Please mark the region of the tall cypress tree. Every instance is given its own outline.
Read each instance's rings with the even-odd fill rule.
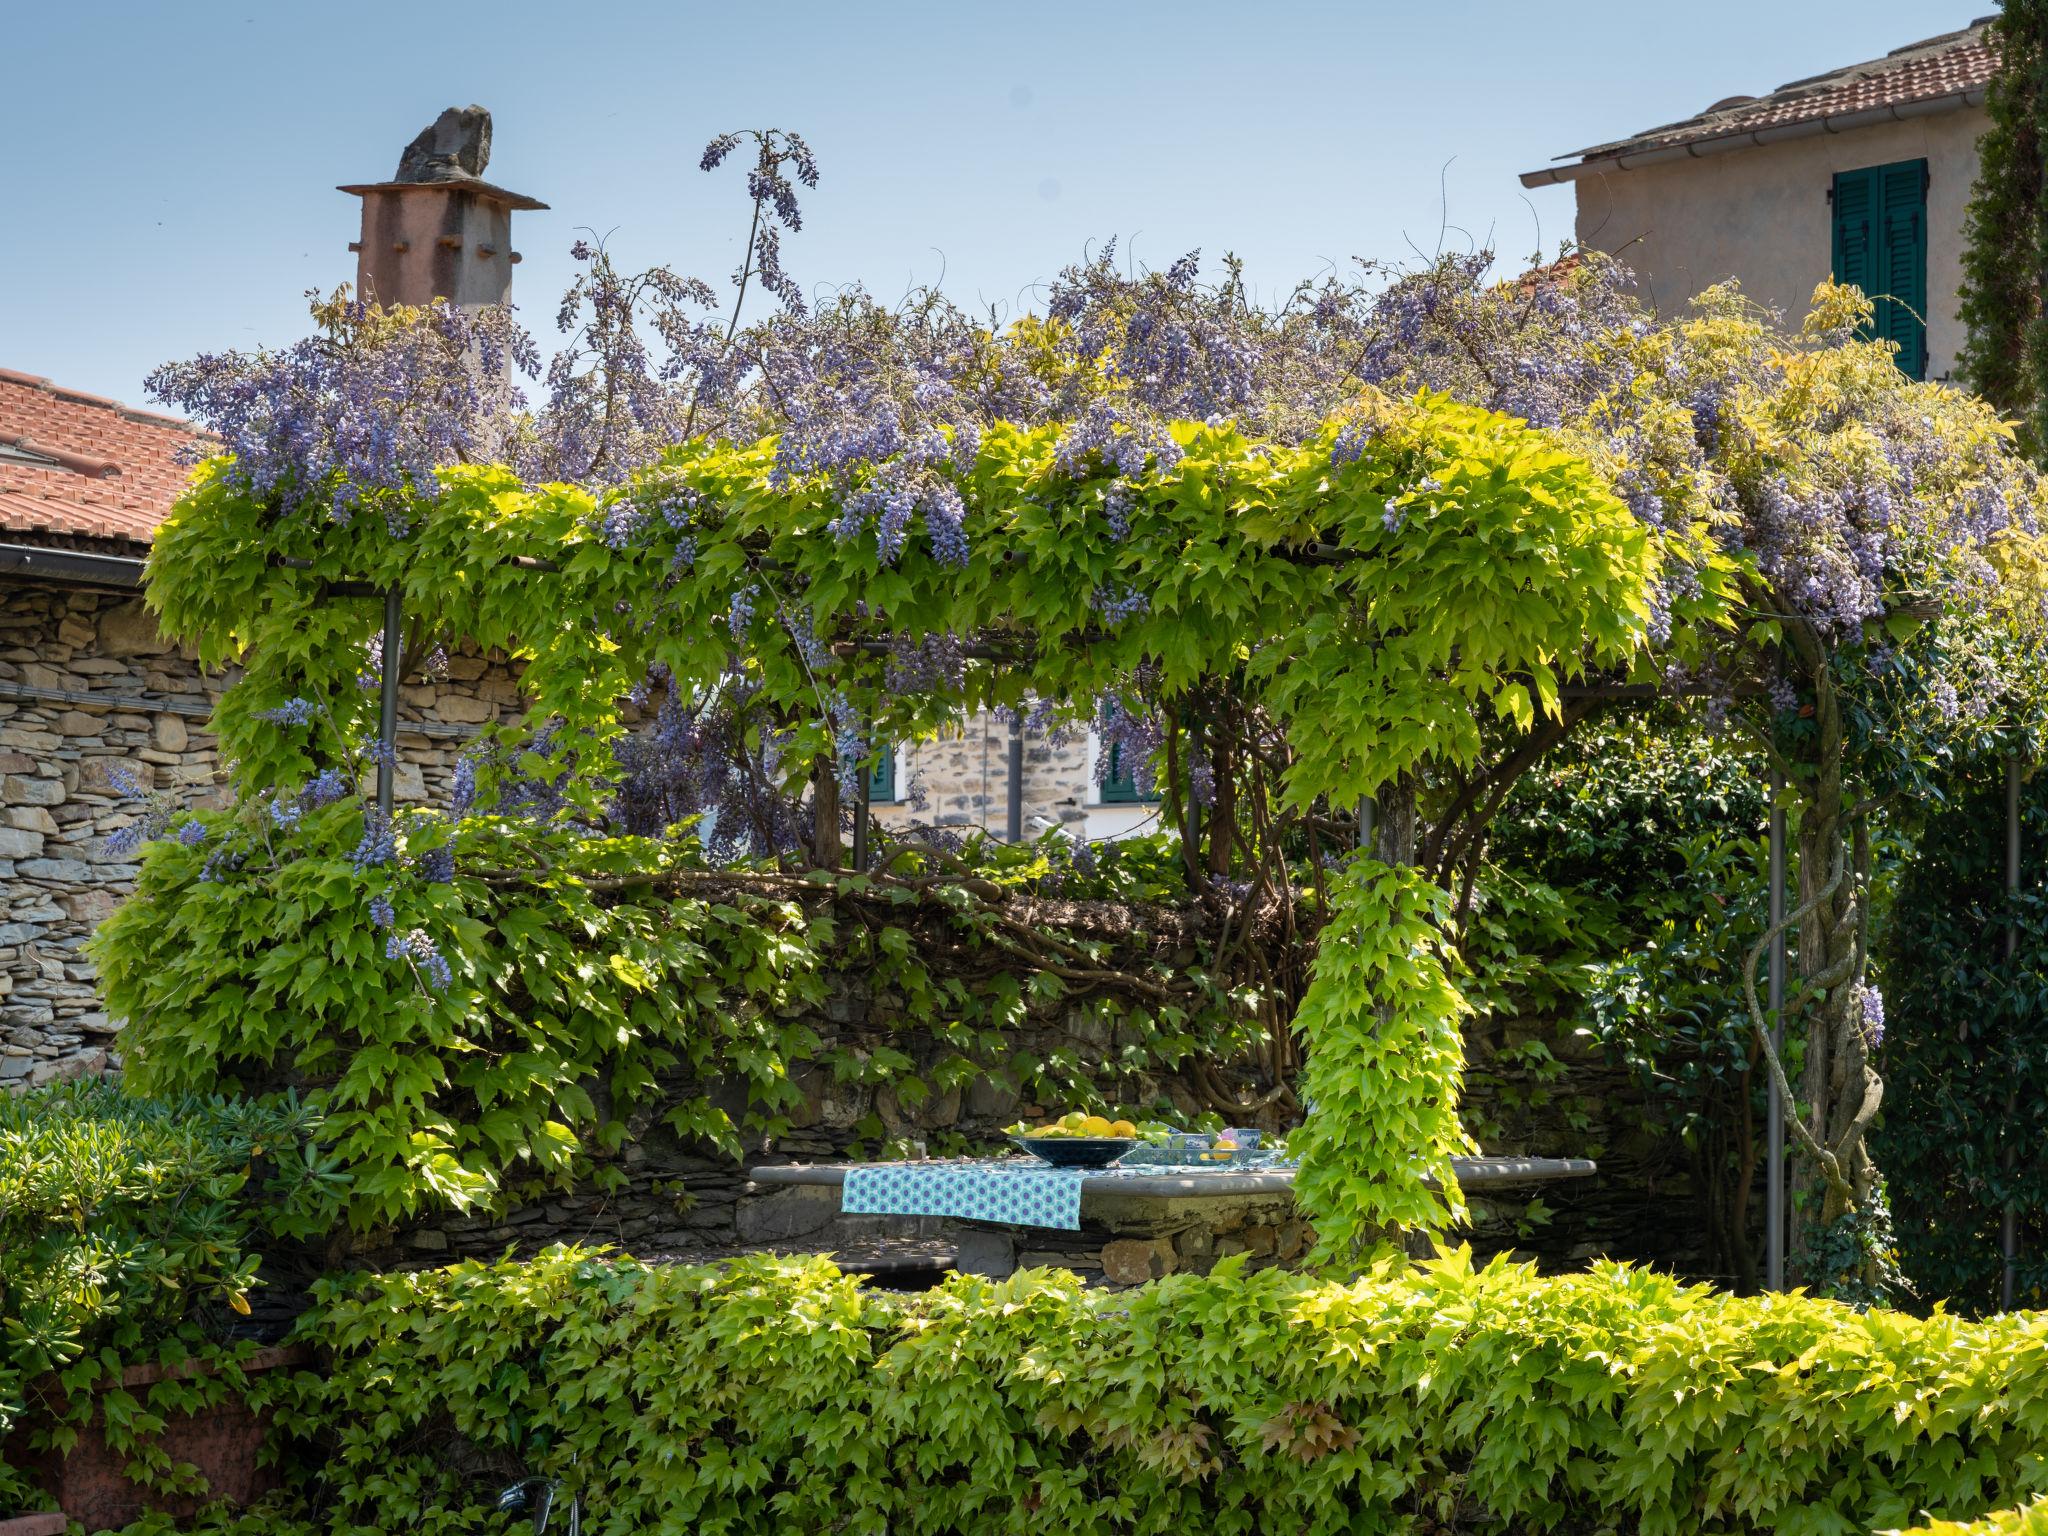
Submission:
[[[2048,199],[2044,199],[2044,154],[2048,154],[2048,0],[2008,0],[1988,31],[2001,61],[1986,95],[1991,126],[1979,143],[1980,166],[1968,211],[1960,314],[1968,332],[1957,366],[1964,383],[2018,423],[2026,451],[2039,460],[2048,446],[2048,310],[2043,307],[2043,287],[2048,281]]]

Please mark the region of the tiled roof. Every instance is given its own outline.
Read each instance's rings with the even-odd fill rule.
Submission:
[[[0,539],[27,534],[56,540],[109,540],[146,545],[187,478],[189,468],[178,461],[178,450],[195,440],[193,429],[177,418],[132,408],[107,398],[64,388],[43,378],[0,368]]]
[[[1558,157],[1581,162],[1627,162],[1631,157],[1684,148],[1699,152],[1815,131],[1964,104],[1973,95],[1979,101],[1996,68],[1996,54],[1985,31],[1994,18],[1984,17],[1965,28],[1896,49],[1880,59],[1847,66],[1786,84],[1761,97],[1734,96],[1692,117]],[[1560,173],[1541,171],[1524,176],[1525,184],[1560,178]]]
[[[1533,266],[1523,272],[1513,280],[1517,295],[1522,298],[1528,298],[1547,289],[1566,287],[1585,265],[1585,255],[1579,251],[1566,251],[1554,261]]]

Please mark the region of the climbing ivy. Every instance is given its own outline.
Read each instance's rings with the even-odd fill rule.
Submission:
[[[249,831],[247,810],[198,816],[216,846],[240,834],[263,842],[231,879],[208,878],[208,846],[171,840],[147,860],[137,895],[103,926],[95,943],[108,1003],[131,1019],[124,1041],[129,1082],[143,1093],[294,1090],[324,1106],[323,1137],[353,1176],[347,1208],[358,1226],[388,1223],[440,1206],[495,1208],[511,1197],[585,1180],[614,1187],[629,1117],[656,1106],[671,1130],[741,1156],[741,1133],[780,1135],[801,1096],[791,1075],[809,1065],[844,1083],[889,1086],[906,1109],[990,1073],[1044,1104],[1095,1103],[1200,1053],[1225,1060],[1243,1052],[1259,1025],[1247,1001],[1209,983],[1199,964],[1169,965],[1145,940],[1089,935],[1085,907],[1067,927],[1018,920],[997,883],[1021,878],[1014,857],[980,883],[989,895],[911,875],[710,869],[693,841],[594,836],[495,817],[403,814],[395,837],[404,856],[452,848],[456,873],[439,883],[354,864],[364,811],[351,800],[308,812],[292,828]],[[421,986],[410,965],[385,961],[382,931],[363,921],[364,905],[390,902],[393,931],[431,928],[450,973],[446,987]],[[829,986],[849,980],[896,1001],[873,1029],[820,1034]],[[1032,1052],[1019,1045],[1030,1017],[1094,1021],[1113,1047]],[[871,1148],[885,1136],[878,1122],[864,1128]]]
[[[2048,444],[2048,318],[2042,312],[2039,277],[2048,230],[2048,200],[2044,200],[2044,158],[2048,149],[2048,7],[2039,0],[2008,0],[1987,31],[1999,61],[1984,102],[1991,125],[1978,144],[1979,163],[1967,214],[1960,316],[1967,330],[1957,369],[1974,391],[2021,426],[2022,441],[2037,458]]]
[[[2048,800],[2038,777],[2026,785],[2022,805],[2023,884],[2016,900],[2005,896],[2006,809],[2003,762],[1975,764],[1949,803],[1934,810],[1902,864],[1880,946],[1888,985],[1883,1060],[1890,1087],[1876,1136],[1887,1168],[1902,1265],[1921,1297],[1976,1312],[1997,1309],[2002,1289],[2004,1210],[2011,1201],[2018,1221],[2017,1305],[2040,1305],[2048,1281],[2048,995],[2042,961],[2048,954],[2048,904],[2038,852],[2048,841]]]
[[[1450,1159],[1473,1148],[1457,1116],[1464,1059],[1462,1025],[1469,1008],[1454,981],[1442,925],[1446,896],[1412,869],[1361,858],[1333,887],[1331,922],[1296,1023],[1308,1044],[1303,1091],[1312,1113],[1290,1147],[1302,1157],[1295,1191],[1304,1208],[1314,1213],[1318,1261],[1350,1266],[1364,1248],[1408,1230],[1440,1233],[1462,1217],[1466,1208]]]

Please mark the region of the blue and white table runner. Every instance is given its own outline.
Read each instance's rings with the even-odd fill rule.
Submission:
[[[1147,1166],[1128,1168],[1062,1168],[1007,1161],[1003,1162],[913,1162],[856,1166],[846,1170],[842,1187],[842,1212],[850,1214],[940,1216],[1071,1230],[1080,1228],[1081,1185],[1084,1179],[1156,1177],[1163,1173],[1179,1174],[1188,1171]]]

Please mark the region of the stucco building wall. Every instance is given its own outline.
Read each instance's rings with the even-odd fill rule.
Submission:
[[[1733,276],[1747,295],[1796,323],[1805,315],[1813,290],[1832,271],[1832,223],[1828,196],[1835,173],[1923,158],[1928,162],[1928,376],[1948,377],[1963,338],[1957,315],[1965,213],[1978,166],[1977,141],[1989,125],[1982,108],[1966,108],[1838,133],[1823,133],[1719,153],[1585,175],[1577,181],[1576,235],[1581,245],[1613,253],[1636,271],[1644,296],[1665,315],[1679,313],[1694,294]]]

